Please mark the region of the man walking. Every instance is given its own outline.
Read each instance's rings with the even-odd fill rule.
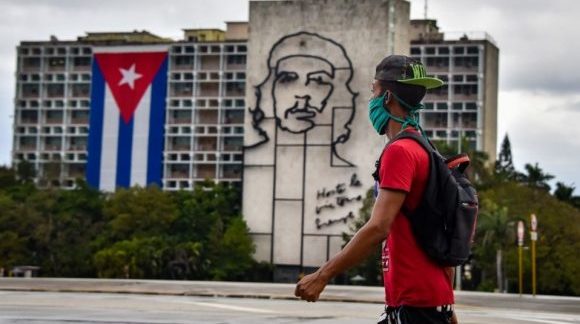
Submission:
[[[401,211],[412,211],[421,203],[429,175],[429,155],[421,145],[412,139],[405,138],[390,143],[382,153],[378,170],[378,193],[370,219],[341,251],[314,273],[306,276],[296,285],[295,296],[314,303],[332,278],[364,260],[386,238],[383,253],[383,269],[386,303],[386,311],[379,323],[457,323],[453,310],[454,298],[452,287],[453,271],[437,264],[424,253],[413,234],[409,221]],[[373,127],[378,133],[392,139],[402,131],[422,132],[418,122],[418,110],[422,108],[421,102],[427,90],[442,86],[443,82],[439,79],[427,77],[423,64],[407,56],[391,55],[382,60],[376,68],[375,80],[372,85],[372,97],[369,103],[369,118]]]

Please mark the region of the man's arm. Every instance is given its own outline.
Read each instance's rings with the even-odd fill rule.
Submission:
[[[295,291],[295,295],[301,299],[314,302],[318,299],[320,294],[330,280],[334,277],[361,262],[387,237],[392,223],[402,206],[407,194],[406,192],[400,191],[380,189],[379,194],[375,202],[371,216],[368,222],[362,227],[358,231],[344,249],[326,263],[314,273],[306,276],[297,284]]]

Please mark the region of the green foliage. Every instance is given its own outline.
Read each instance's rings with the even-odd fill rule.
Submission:
[[[550,192],[551,188],[547,182],[555,178],[553,175],[546,173],[539,167],[538,163],[535,163],[535,165],[527,164],[524,166],[526,170],[527,174],[524,174],[522,180],[523,183],[531,187],[540,189]]]
[[[561,182],[557,182],[556,185],[556,189],[554,193],[554,196],[561,201],[568,203],[577,208],[580,209],[580,196],[574,196],[573,194],[576,188],[572,185],[571,186],[567,186]]]
[[[576,275],[580,269],[580,261],[577,257],[577,253],[580,249],[580,211],[552,196],[542,188],[532,187],[514,182],[506,182],[480,193],[481,197],[493,201],[499,206],[506,206],[509,211],[509,219],[514,225],[517,220],[523,220],[529,229],[529,218],[532,213],[537,214],[539,239],[537,245],[537,258],[538,292],[544,294],[580,294],[580,277]],[[517,282],[517,250],[515,242],[515,236],[511,236],[513,240],[511,246],[508,246],[505,256],[506,272],[511,282]],[[528,249],[525,254],[526,265],[524,269],[527,279],[530,275],[530,253]],[[531,286],[526,284],[524,289],[530,292]],[[478,264],[485,264],[486,259],[480,259]],[[530,245],[528,236],[526,240],[526,245]],[[484,207],[481,214],[486,212]],[[508,236],[507,242],[511,241]]]
[[[0,167],[0,266],[8,270],[17,265],[33,265],[41,267],[41,275],[56,277],[81,277],[171,279],[267,280],[271,277],[272,265],[256,263],[252,258],[254,246],[241,213],[239,192],[229,186],[207,182],[189,192],[167,193],[156,187],[120,189],[108,195],[91,189],[81,180],[74,190],[38,190],[31,181],[34,169],[31,164],[24,162],[19,164],[18,172],[6,167]]]
[[[518,175],[513,164],[513,159],[512,157],[511,144],[507,133],[502,141],[501,148],[498,158],[495,164],[495,173],[497,177],[501,180],[516,180],[518,177]]]
[[[359,283],[367,285],[382,285],[382,269],[381,260],[382,250],[380,245],[369,257],[357,266],[349,270],[347,274],[350,279],[356,276],[360,276],[365,279]],[[366,193],[362,206],[359,210],[358,216],[350,226],[350,233],[343,233],[343,240],[346,245],[358,230],[369,220],[371,216],[375,198],[374,197],[374,189],[370,188]]]

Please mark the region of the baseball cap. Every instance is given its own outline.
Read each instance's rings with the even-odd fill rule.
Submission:
[[[421,61],[402,55],[390,55],[385,58],[377,65],[376,70],[375,79],[385,81],[396,81],[404,84],[408,84],[422,86],[428,89],[436,88],[441,86],[445,83],[438,78],[428,77],[427,76],[425,68]]]

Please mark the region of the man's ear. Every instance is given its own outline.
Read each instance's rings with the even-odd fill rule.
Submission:
[[[392,94],[390,90],[386,90],[385,93],[385,98],[383,104],[384,107],[387,108],[388,108],[388,104],[389,104],[392,98]]]

